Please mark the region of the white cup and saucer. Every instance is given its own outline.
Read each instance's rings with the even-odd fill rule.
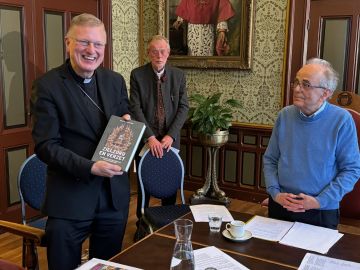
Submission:
[[[245,241],[251,238],[252,236],[251,232],[247,230],[245,230],[245,223],[242,221],[239,220],[235,220],[231,222],[226,224],[226,228],[222,233],[224,237],[232,241],[239,242]]]

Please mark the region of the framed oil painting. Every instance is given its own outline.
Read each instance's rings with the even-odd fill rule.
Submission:
[[[171,49],[171,53],[169,60],[173,65],[181,67],[202,68],[218,68],[247,69],[251,68],[253,20],[254,4],[254,0],[159,0],[158,17],[158,33],[164,35],[169,38]]]

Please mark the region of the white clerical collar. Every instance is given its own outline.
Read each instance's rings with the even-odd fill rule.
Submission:
[[[164,74],[165,70],[165,68],[163,68],[163,69],[159,71],[159,72],[154,69],[153,69],[159,80],[160,80],[161,76]]]
[[[300,114],[305,117],[308,118],[312,118],[314,117],[324,110],[327,103],[328,102],[324,101],[320,108],[315,112],[312,114],[308,116],[306,115],[300,110]]]
[[[84,78],[84,79],[83,83],[86,84],[90,83],[92,79],[92,77],[88,78]]]

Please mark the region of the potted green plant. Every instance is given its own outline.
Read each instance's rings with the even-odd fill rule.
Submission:
[[[189,100],[193,103],[194,107],[191,107],[189,111],[189,119],[192,126],[192,130],[198,133],[200,142],[207,147],[208,157],[208,168],[205,182],[203,187],[197,190],[191,199],[191,204],[219,202],[227,206],[230,202],[229,197],[226,197],[225,192],[219,189],[217,181],[216,168],[216,155],[219,148],[227,142],[229,132],[228,130],[231,125],[232,118],[232,114],[235,108],[241,108],[241,103],[237,100],[233,99],[221,100],[222,93],[216,93],[208,97],[200,94],[190,95]]]
[[[231,125],[232,115],[235,108],[240,108],[241,104],[238,100],[234,99],[221,100],[222,93],[219,92],[207,97],[200,94],[194,94],[189,97],[189,100],[195,105],[189,109],[189,119],[192,126],[192,130],[196,131],[199,135],[199,138],[202,143],[206,145],[213,145],[215,146],[219,144],[223,145],[227,140],[228,134],[228,130]]]

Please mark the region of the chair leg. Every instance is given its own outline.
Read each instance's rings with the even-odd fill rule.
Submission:
[[[151,224],[148,224],[149,230],[151,235],[154,231],[154,230]]]
[[[39,270],[39,264],[38,257],[37,248],[33,240],[26,239],[24,240],[25,252],[25,265],[26,269],[31,270]],[[23,259],[24,261],[24,256]]]
[[[149,231],[150,235],[151,234],[155,231],[155,229],[152,225],[146,218],[145,216],[143,217],[142,218],[144,223],[147,227]]]
[[[134,242],[136,242],[140,240],[150,233],[152,233],[147,223],[141,218],[139,221],[139,223],[133,239]]]

